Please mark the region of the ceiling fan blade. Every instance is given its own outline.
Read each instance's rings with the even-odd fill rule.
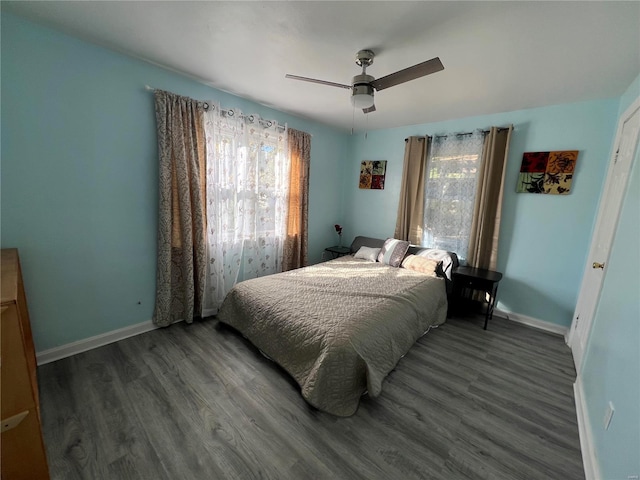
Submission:
[[[432,59],[407,68],[375,80],[370,84],[378,91],[393,86],[443,70],[444,68],[439,58],[437,57]]]
[[[368,114],[369,113],[377,111],[375,105],[372,105],[372,106],[368,108],[364,108],[363,110],[364,114]]]
[[[350,85],[343,84],[332,82],[317,79],[287,74],[286,73],[285,78],[304,81],[325,85],[338,87],[348,89],[352,89],[352,86]]]

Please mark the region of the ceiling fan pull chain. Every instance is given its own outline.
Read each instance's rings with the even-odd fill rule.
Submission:
[[[354,132],[355,116],[355,105],[353,105],[352,108],[352,121],[351,134],[353,137]]]
[[[364,134],[365,140],[368,138],[368,115],[365,115],[365,123],[366,121],[365,130],[365,136]]]

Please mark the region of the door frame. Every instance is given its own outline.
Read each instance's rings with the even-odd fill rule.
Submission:
[[[571,326],[567,336],[566,342],[571,348],[577,374],[580,375],[585,353],[576,338],[578,309],[586,284],[586,278],[590,267],[589,263],[594,255],[596,247],[595,242],[596,233],[602,226],[604,215],[615,214],[614,230],[607,254],[607,258],[603,260],[606,264],[609,260],[610,248],[615,240],[619,218],[628,186],[629,179],[627,177],[622,196],[622,201],[615,212],[603,212],[604,200],[611,190],[612,175],[616,157],[625,123],[640,107],[640,96],[638,96],[626,110],[619,116],[617,128],[608,163],[607,175],[598,206],[596,221],[592,234],[589,251],[586,261],[576,306],[573,314]],[[591,318],[587,319],[588,324],[585,333],[586,338],[584,343],[587,347],[593,327],[593,320],[598,307],[603,284],[606,278],[607,271],[605,268],[597,295],[598,297]],[[630,174],[636,156],[640,137],[640,132],[630,162],[629,172]]]

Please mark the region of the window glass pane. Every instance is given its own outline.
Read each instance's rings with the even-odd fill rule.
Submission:
[[[477,184],[477,176],[484,137],[481,131],[469,135],[450,135],[445,138],[437,137],[433,140],[427,164],[427,177],[425,187],[425,211],[423,245],[429,247],[453,251],[463,260],[467,255],[469,233],[471,228]]]

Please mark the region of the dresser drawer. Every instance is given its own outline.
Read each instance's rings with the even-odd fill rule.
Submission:
[[[1,249],[1,273],[0,292],[1,296],[0,319],[0,411],[2,423],[2,429],[0,441],[0,480],[45,480],[49,478],[46,454],[41,432],[35,354],[24,288],[17,249]]]
[[[29,410],[25,418],[15,427],[2,433],[1,451],[2,461],[2,480],[47,480],[49,476],[44,446],[42,440],[39,420],[35,410]]]
[[[493,282],[481,279],[476,279],[465,277],[459,277],[455,280],[460,288],[468,288],[477,290],[488,291],[492,291],[494,283]]]
[[[25,410],[35,410],[35,403],[24,346],[21,324],[16,304],[3,304],[1,315],[1,348],[0,352],[1,360],[0,368],[1,384],[1,416],[3,420]]]

